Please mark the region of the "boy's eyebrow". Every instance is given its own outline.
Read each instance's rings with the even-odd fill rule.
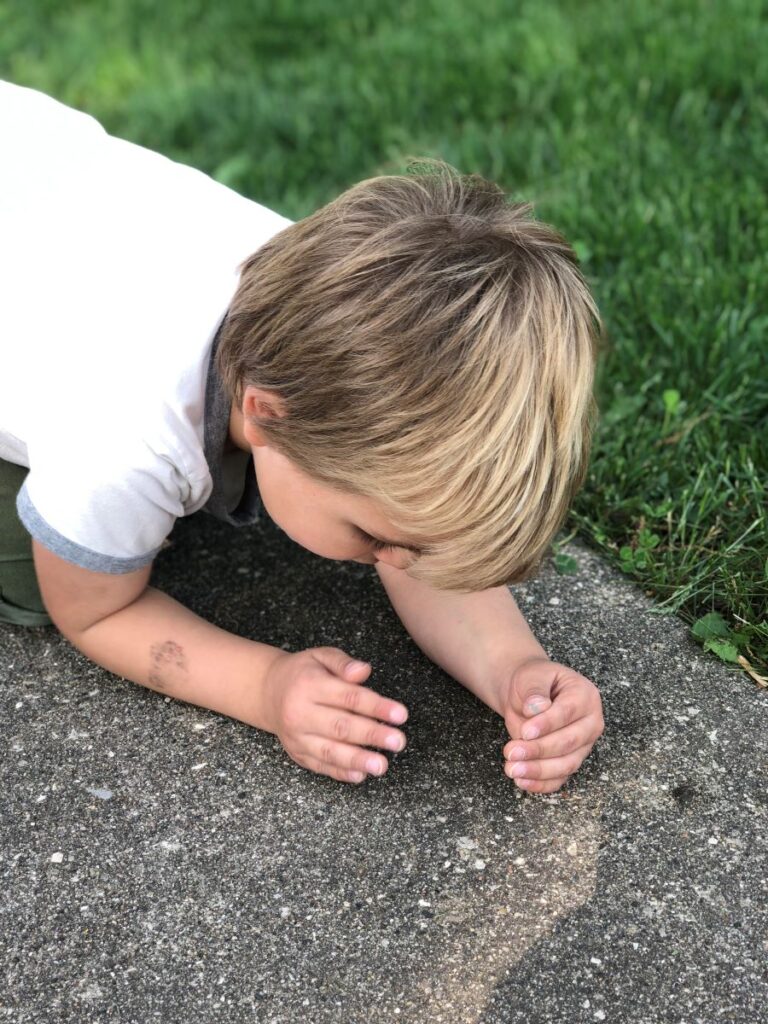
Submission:
[[[355,526],[355,530],[364,537],[369,540],[373,540],[383,544],[389,545],[407,550],[419,555],[423,555],[423,549],[403,541],[385,539],[371,534],[359,527]]]

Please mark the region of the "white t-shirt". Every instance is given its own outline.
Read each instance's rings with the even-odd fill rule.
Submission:
[[[18,514],[31,535],[63,559],[97,572],[125,573],[152,562],[177,518],[203,509],[238,526],[256,520],[260,506],[251,456],[242,450],[225,454],[231,406],[212,363],[219,331],[238,283],[240,262],[293,222],[221,185],[200,171],[108,134],[96,120],[37,91],[0,81],[0,458],[31,468],[17,499]]]

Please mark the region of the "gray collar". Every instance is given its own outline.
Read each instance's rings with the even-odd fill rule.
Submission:
[[[220,336],[226,319],[226,314],[217,330],[212,344],[206,382],[204,425],[204,452],[213,483],[212,492],[203,509],[215,517],[236,526],[250,525],[258,520],[263,506],[259,493],[252,456],[241,450],[225,452],[225,446],[228,440],[231,402],[215,367],[215,356]]]

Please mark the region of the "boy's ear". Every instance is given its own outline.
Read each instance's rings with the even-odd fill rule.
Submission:
[[[267,442],[257,424],[253,423],[253,419],[264,419],[274,417],[283,417],[286,413],[285,405],[277,392],[248,385],[243,395],[242,413],[244,417],[243,426],[243,431],[249,444],[256,446],[264,446]]]

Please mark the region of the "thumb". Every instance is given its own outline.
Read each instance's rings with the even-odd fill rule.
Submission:
[[[548,694],[550,680],[541,678],[541,672],[524,673],[523,678],[517,677],[515,687],[518,704],[522,709],[522,713],[527,717],[532,717],[549,709],[551,705],[551,700]]]
[[[344,666],[343,673],[343,678],[347,681],[353,683],[361,683],[367,679],[371,671],[371,666],[369,663],[357,660],[348,660]]]
[[[360,683],[367,678],[371,670],[371,664],[353,659],[341,649],[330,647],[319,647],[312,650],[313,655],[326,669],[348,682],[353,683]]]
[[[523,704],[523,713],[528,717],[532,717],[548,710],[551,705],[551,699],[538,692],[527,695],[524,699]]]

